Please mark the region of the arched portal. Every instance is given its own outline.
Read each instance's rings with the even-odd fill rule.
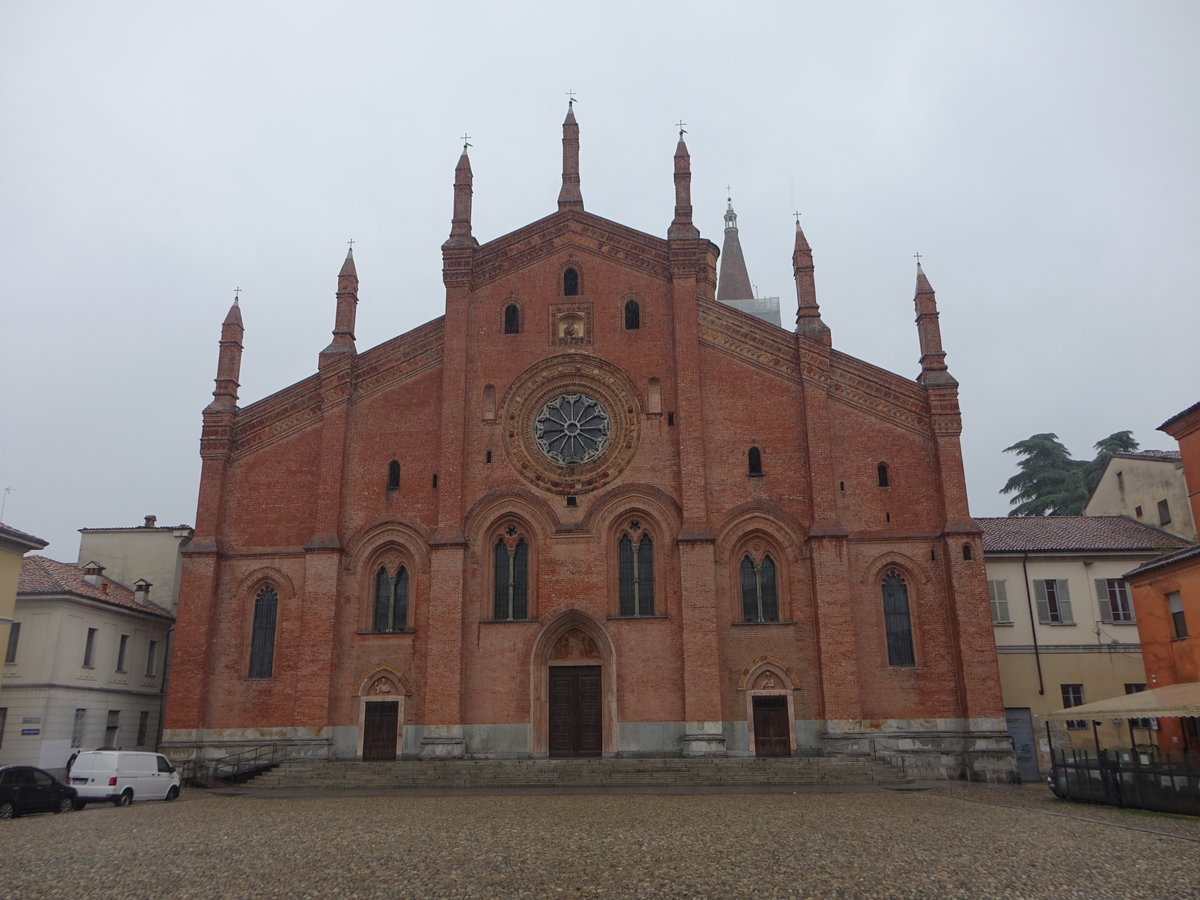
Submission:
[[[359,739],[359,758],[365,761],[390,761],[396,759],[401,748],[404,722],[404,708],[406,696],[411,695],[411,690],[404,678],[387,667],[380,667],[362,681],[359,692],[360,704]]]
[[[611,639],[599,621],[578,610],[569,610],[548,623],[535,641],[531,658],[531,754],[535,757],[588,757],[615,755],[617,749],[615,656]]]
[[[775,660],[761,658],[749,670],[745,671],[740,688],[745,692],[749,748],[754,755],[761,757],[790,756],[796,752],[795,715],[793,699],[794,685],[785,667]]]

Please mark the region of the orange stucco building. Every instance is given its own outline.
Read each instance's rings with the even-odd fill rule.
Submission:
[[[782,329],[716,300],[718,250],[692,223],[690,158],[681,133],[674,157],[675,209],[664,236],[643,233],[585,211],[581,190],[578,123],[570,110],[563,127],[563,173],[558,208],[548,216],[482,244],[471,234],[472,172],[465,148],[455,172],[450,236],[443,245],[445,316],[362,353],[354,345],[358,276],[352,254],[339,272],[333,340],[319,355],[317,374],[243,407],[237,395],[243,325],[236,302],[223,324],[214,400],[205,411],[196,535],[186,552],[164,745],[176,758],[211,757],[273,740],[298,755],[338,758],[874,754],[937,774],[1008,778],[1013,764],[1003,717],[979,529],[968,513],[959,440],[958,386],[946,367],[934,291],[919,268],[915,304],[920,371],[914,381],[836,351],[817,304],[811,248],[797,225],[795,239],[796,327]]]
[[[1196,544],[1142,565],[1126,576],[1132,588],[1148,685],[1152,688],[1171,684],[1200,683],[1200,544]],[[1200,402],[1166,421],[1159,429],[1178,440],[1193,519],[1200,522]],[[1200,720],[1193,718],[1160,718],[1159,744],[1165,751],[1200,754]]]

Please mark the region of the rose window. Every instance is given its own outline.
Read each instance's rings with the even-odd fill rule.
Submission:
[[[603,451],[609,439],[610,421],[607,412],[598,400],[584,393],[559,394],[544,405],[534,424],[534,436],[539,449],[548,458],[563,465],[577,465],[591,461]]]

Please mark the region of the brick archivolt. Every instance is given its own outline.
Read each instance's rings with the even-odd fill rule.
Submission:
[[[262,587],[269,585],[275,589],[281,602],[296,595],[295,585],[290,577],[280,569],[270,566],[264,566],[252,570],[243,576],[239,581],[236,590],[236,596],[252,601]]]
[[[867,584],[881,581],[889,568],[895,568],[908,579],[912,579],[911,583],[930,584],[932,577],[927,567],[909,555],[895,551],[889,551],[880,554],[875,557],[860,570],[862,574],[860,583]]]
[[[524,491],[498,490],[484,495],[468,509],[464,518],[463,532],[469,543],[477,545],[490,544],[492,533],[507,519],[515,522],[527,532],[526,536],[536,536],[543,540],[547,539],[558,529],[559,520],[545,501],[533,493]]]
[[[760,656],[741,671],[737,687],[738,691],[755,690],[768,690],[793,691],[798,680],[793,671],[779,659],[769,656]],[[774,683],[770,683],[773,675]]]
[[[382,698],[390,695],[411,697],[413,693],[412,685],[406,676],[385,663],[376,663],[366,674],[358,679],[359,687],[356,695],[361,697],[370,696]]]
[[[393,563],[403,560],[405,564],[423,573],[428,571],[429,560],[428,551],[430,535],[424,527],[408,521],[389,521],[364,528],[348,541],[349,554],[345,557],[347,570],[362,573],[368,571],[373,575],[374,567],[391,554]]]
[[[784,559],[794,563],[806,556],[802,542],[800,525],[790,515],[780,508],[771,504],[757,502],[752,505],[744,505],[735,509],[725,523],[718,528],[715,547],[717,562],[733,561],[742,554],[756,535],[760,542],[764,540],[770,545],[770,552],[779,560]]]

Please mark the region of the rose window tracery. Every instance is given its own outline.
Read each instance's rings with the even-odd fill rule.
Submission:
[[[610,424],[608,413],[598,400],[584,393],[559,394],[545,404],[534,422],[534,436],[538,447],[547,458],[564,465],[579,465],[590,461],[600,455],[609,440]]]

